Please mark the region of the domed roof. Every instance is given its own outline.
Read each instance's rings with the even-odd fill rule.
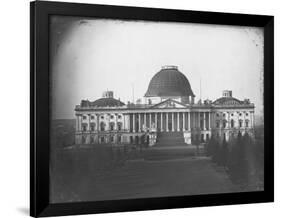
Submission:
[[[149,84],[148,89],[145,95],[145,97],[166,96],[194,96],[194,95],[189,82],[185,75],[180,72],[176,66],[164,66],[160,71],[154,75]]]
[[[90,103],[91,106],[96,107],[114,107],[126,105],[124,103],[119,100],[112,98],[100,98],[95,101]]]
[[[244,103],[242,102],[237,99],[233,97],[222,97],[220,98],[213,102],[215,103],[212,104],[219,105],[240,105]]]

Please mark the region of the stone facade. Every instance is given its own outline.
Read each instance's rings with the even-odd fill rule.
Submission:
[[[157,99],[156,103],[152,101],[144,104],[125,104],[113,98],[113,91],[103,93],[103,99],[99,99],[95,102],[92,102],[83,100],[80,105],[77,105],[75,109],[76,123],[76,131],[75,138],[76,144],[137,144],[148,143],[151,147],[157,142],[157,134],[161,132],[181,132],[184,138],[185,144],[192,144],[196,141],[205,142],[213,135],[221,139],[226,138],[226,140],[236,136],[240,130],[243,135],[246,131],[252,136],[254,125],[254,106],[248,99],[241,101],[232,97],[232,92],[228,90],[223,91],[222,97],[213,102],[208,100],[197,104],[194,103],[194,95],[186,96],[175,96],[167,97],[159,96],[158,100],[156,96],[147,96],[148,99],[153,98]],[[190,100],[182,101],[184,97]]]

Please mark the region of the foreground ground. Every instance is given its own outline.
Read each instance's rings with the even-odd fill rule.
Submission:
[[[86,165],[80,163],[79,168],[63,175],[63,173],[59,173],[62,180],[55,180],[52,198],[54,202],[81,201],[136,198],[151,197],[186,195],[192,195],[218,193],[235,192],[241,191],[238,186],[234,185],[228,177],[223,168],[218,167],[207,158],[201,157],[185,156],[187,157],[181,157],[169,159],[145,159],[141,158],[137,159],[127,160],[118,167],[113,167],[103,171],[98,174],[91,173],[91,167],[94,167],[83,158],[87,163]]]

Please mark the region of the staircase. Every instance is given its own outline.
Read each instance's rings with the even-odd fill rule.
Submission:
[[[161,132],[157,134],[157,141],[155,145],[156,146],[185,146],[188,144],[185,144],[183,134],[183,132]]]

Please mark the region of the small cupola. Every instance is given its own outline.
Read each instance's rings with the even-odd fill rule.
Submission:
[[[232,97],[232,91],[230,90],[224,90],[222,94],[223,97],[228,97],[226,98]]]
[[[103,98],[113,98],[114,96],[114,95],[113,91],[104,91],[102,95]]]

